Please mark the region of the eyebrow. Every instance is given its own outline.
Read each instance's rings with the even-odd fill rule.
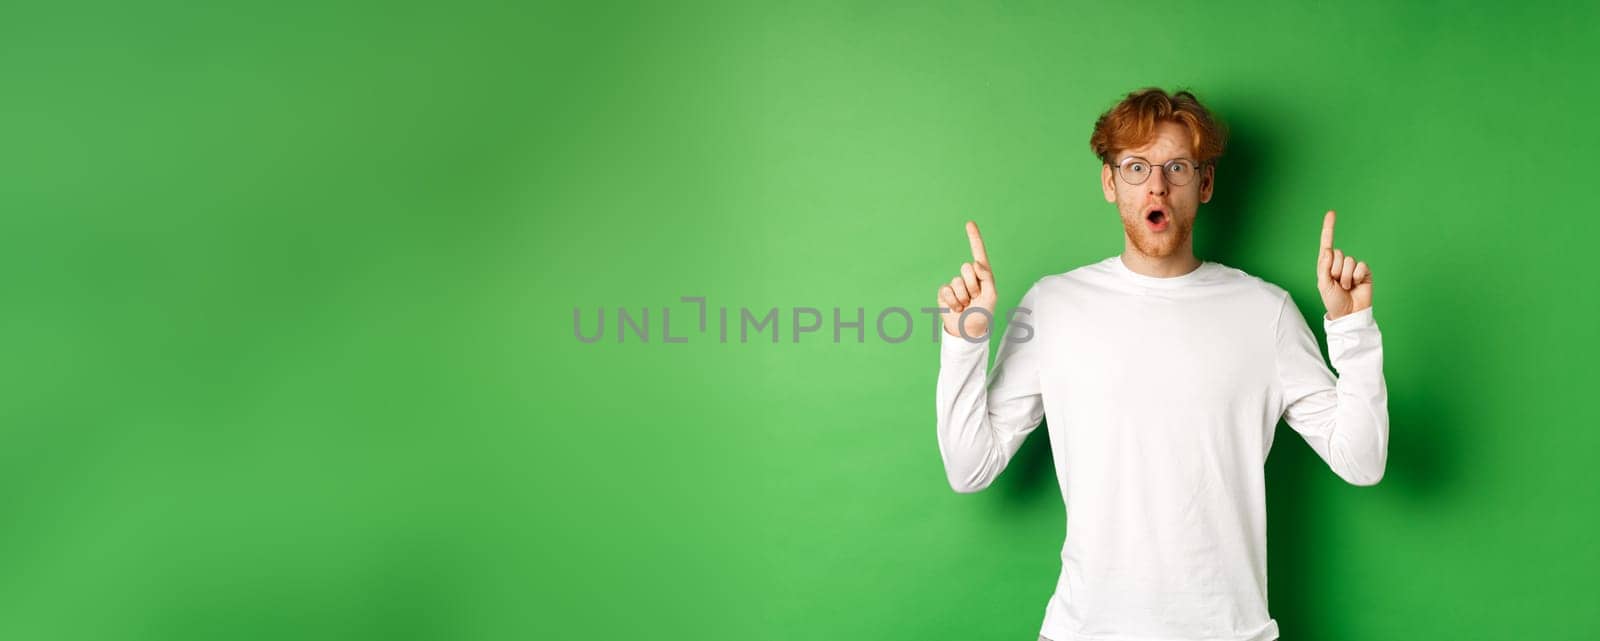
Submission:
[[[1119,164],[1124,161],[1131,159],[1137,159],[1149,161],[1149,159],[1139,155],[1128,155],[1121,158],[1118,162]],[[1160,164],[1165,164],[1165,162],[1170,162],[1176,160],[1186,160],[1192,163],[1198,164],[1197,160],[1184,156],[1170,159]]]

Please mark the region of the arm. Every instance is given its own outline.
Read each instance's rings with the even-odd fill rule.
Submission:
[[[1339,375],[1337,379],[1324,363],[1314,335],[1290,297],[1285,293],[1276,328],[1278,379],[1282,392],[1280,414],[1293,429],[1298,432],[1337,475],[1353,485],[1368,486],[1378,483],[1385,472],[1389,435],[1386,386],[1382,371],[1381,335],[1370,307],[1330,320],[1323,318],[1332,363]]]
[[[989,334],[976,343],[941,329],[940,365],[937,382],[936,415],[938,443],[950,485],[956,492],[971,493],[986,489],[1005,468],[1028,434],[1038,427],[1044,416],[1038,373],[1037,329],[1023,326],[1031,321],[1026,310],[1032,310],[1034,289],[1030,289],[1019,304],[1016,321],[1007,324],[992,374],[985,374],[989,353]]]

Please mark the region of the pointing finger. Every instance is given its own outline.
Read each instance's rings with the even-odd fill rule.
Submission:
[[[1319,287],[1327,286],[1336,275],[1337,267],[1335,252],[1332,247],[1335,216],[1335,212],[1330,210],[1325,214],[1320,241],[1319,257],[1317,267],[1318,283]]]
[[[985,265],[989,264],[984,243],[976,223],[972,221],[967,221],[966,227],[972,254],[974,261]]]

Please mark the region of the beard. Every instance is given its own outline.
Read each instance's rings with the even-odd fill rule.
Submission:
[[[1152,258],[1164,258],[1172,255],[1187,243],[1192,233],[1193,217],[1173,218],[1169,212],[1169,228],[1159,234],[1151,231],[1144,218],[1121,216],[1125,233],[1139,253]]]

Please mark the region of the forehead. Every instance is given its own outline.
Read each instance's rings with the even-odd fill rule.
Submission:
[[[1179,158],[1194,158],[1194,153],[1190,133],[1184,125],[1167,120],[1157,124],[1154,138],[1143,146],[1123,150],[1117,157],[1137,156],[1152,161],[1164,161]]]

